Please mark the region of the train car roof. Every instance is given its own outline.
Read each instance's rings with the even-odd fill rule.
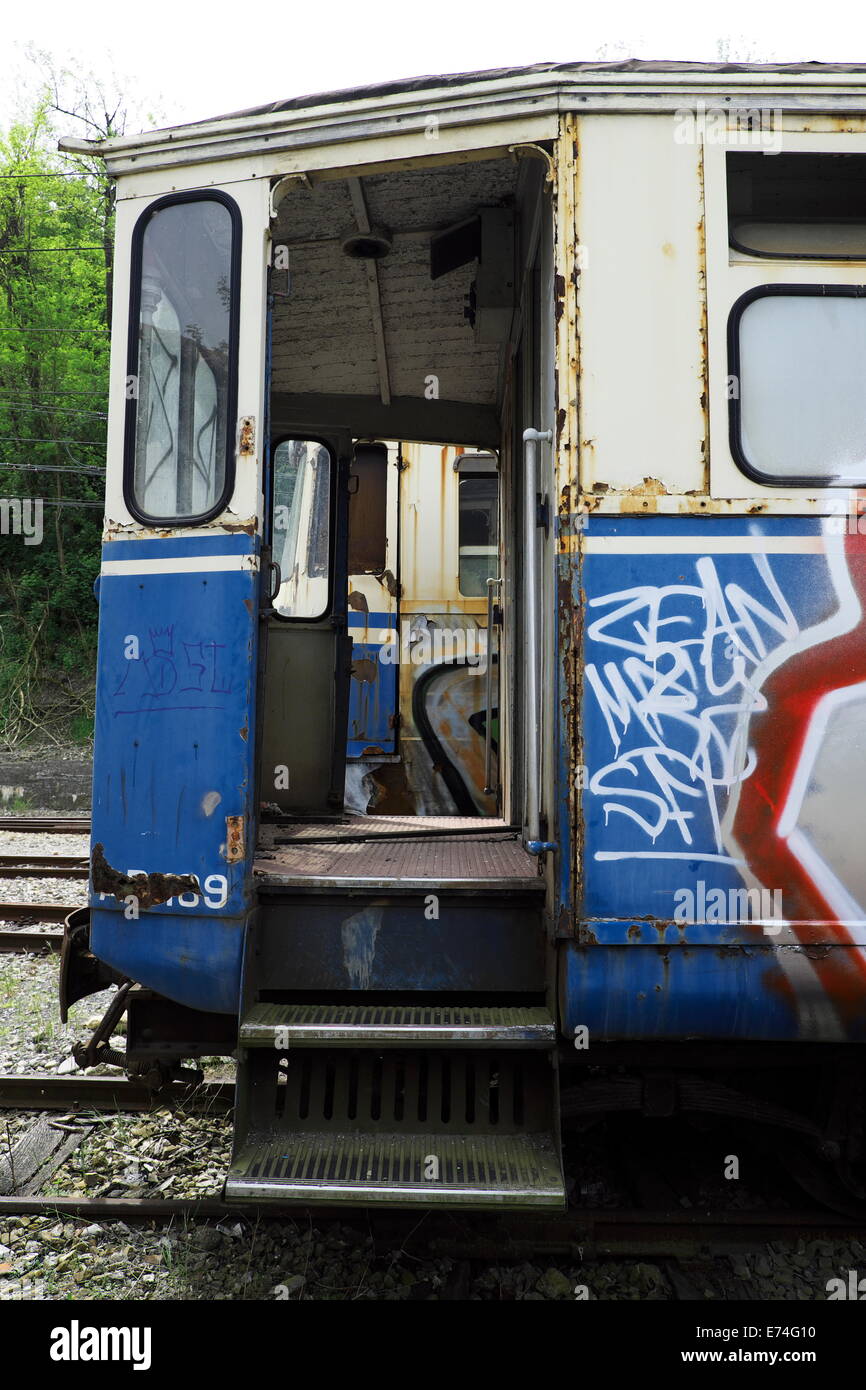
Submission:
[[[630,59],[617,62],[568,62],[411,77],[357,87],[290,97],[195,121],[101,141],[66,138],[59,143],[62,150],[103,156],[112,174],[131,173],[144,169],[314,145],[348,143],[381,130],[383,121],[398,123],[433,113],[449,124],[465,126],[487,122],[505,115],[517,119],[570,110],[645,113],[671,111],[698,100],[722,99],[733,106],[771,106],[784,110],[866,116],[866,64],[808,62],[771,64],[718,62],[710,63]]]
[[[723,74],[732,76],[750,73],[759,74],[802,75],[835,74],[866,77],[866,64],[831,64],[812,61],[801,63],[775,64],[733,63],[724,62],[706,63],[679,61],[629,59],[613,62],[539,63],[527,66],[480,70],[451,74],[419,76],[321,93],[292,97],[239,110],[209,120],[220,120],[233,117],[261,115],[349,101],[460,86],[472,83],[540,74],[585,75],[614,76],[618,74],[656,75],[681,74]]]

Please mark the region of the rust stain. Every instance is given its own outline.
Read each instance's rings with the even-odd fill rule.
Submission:
[[[91,878],[94,891],[111,896],[122,902],[131,897],[136,899],[141,909],[147,909],[163,903],[184,892],[201,893],[201,888],[196,875],[166,874],[155,872],[130,876],[112,867],[105,858],[104,845],[98,842],[93,848],[91,859]]]
[[[565,302],[566,284],[564,275],[557,273],[554,278],[554,290],[555,312],[556,322],[558,323],[565,309]]]
[[[374,684],[378,677],[378,667],[376,661],[368,658],[360,658],[352,661],[351,668],[351,676],[360,682]]]
[[[242,455],[249,455],[254,453],[255,447],[255,419],[251,416],[242,417],[240,430],[238,452]]]
[[[244,816],[226,816],[226,839],[225,860],[230,863],[241,861],[244,857]]]
[[[367,599],[362,592],[353,590],[348,596],[347,602],[349,607],[361,613],[369,613],[369,607]]]

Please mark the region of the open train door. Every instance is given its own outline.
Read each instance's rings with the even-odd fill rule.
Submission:
[[[339,815],[343,807],[351,645],[347,630],[347,501],[351,440],[277,436],[271,447],[268,510],[269,572],[264,578],[266,639],[262,692],[262,727],[260,761],[260,800],[293,815],[314,817]]]

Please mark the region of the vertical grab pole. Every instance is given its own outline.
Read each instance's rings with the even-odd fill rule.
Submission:
[[[524,611],[525,653],[525,809],[528,846],[538,845],[540,836],[539,741],[540,716],[539,701],[539,670],[540,662],[538,596],[538,530],[537,497],[538,490],[537,445],[539,441],[552,442],[552,430],[540,431],[530,428],[523,431],[524,453]]]
[[[494,621],[494,592],[502,583],[502,578],[487,578],[487,600],[486,705],[485,730],[485,778],[484,795],[492,795],[497,789],[491,784],[492,770],[493,683],[493,649],[492,642]]]

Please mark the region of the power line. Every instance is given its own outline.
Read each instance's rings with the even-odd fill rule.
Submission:
[[[39,394],[45,394],[56,398],[67,395],[105,398],[107,391],[103,389],[99,391],[80,391],[70,388],[63,388],[50,390],[46,388]],[[18,390],[23,389],[19,387]]]
[[[6,406],[14,410],[22,409],[42,413],[51,413],[65,415],[76,414],[102,420],[108,420],[107,412],[96,412],[73,406],[60,407],[37,404],[32,404],[24,400],[9,399],[4,402],[0,391],[0,409]]]
[[[38,500],[43,506],[54,507],[66,507],[71,509],[92,508],[104,509],[104,503],[100,501],[95,501],[41,498],[37,499],[18,494],[9,494],[5,497],[0,498],[0,501],[10,501],[14,500],[29,501]]]
[[[58,335],[66,333],[82,335],[91,334],[93,330],[88,328],[76,329],[65,326],[59,328],[47,329],[36,329],[17,327],[0,326],[0,332],[8,332],[25,333],[41,335]]]
[[[5,180],[33,179],[44,178],[48,179],[55,178],[92,178],[96,176],[95,172],[69,171],[54,171],[56,172],[26,173],[8,173],[0,174],[0,179]]]
[[[42,443],[48,443],[58,445],[73,445],[77,447],[86,447],[90,446],[104,448],[106,444],[105,440],[93,441],[70,439],[59,439],[51,437],[20,437],[7,435],[0,430],[0,439],[4,442],[17,442],[29,444]]]
[[[82,465],[75,467],[66,465],[46,464],[23,464],[15,462],[0,460],[0,468],[14,469],[18,471],[49,472],[73,474],[77,476],[82,475],[105,477],[105,469],[94,466]]]
[[[58,247],[38,247],[23,249],[0,249],[0,255],[18,255],[25,256],[38,253],[61,252],[104,252],[105,248],[101,246],[62,246]]]

